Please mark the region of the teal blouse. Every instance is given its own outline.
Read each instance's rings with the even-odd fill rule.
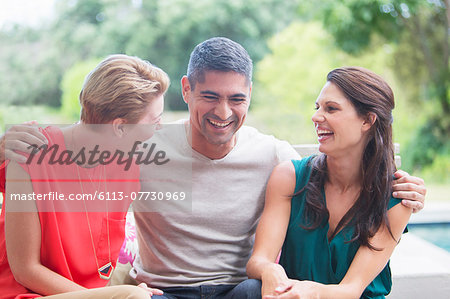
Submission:
[[[326,284],[338,284],[344,277],[359,247],[358,242],[346,242],[352,238],[354,227],[346,227],[339,232],[331,241],[328,241],[327,235],[329,228],[328,221],[324,221],[323,225],[313,230],[306,230],[300,226],[305,226],[303,214],[306,194],[303,191],[302,194],[293,197],[291,203],[291,210],[290,219],[279,263],[283,266],[289,278],[300,280],[309,280]],[[382,298],[390,292],[392,284],[389,262],[382,271],[371,283],[364,291],[361,298]],[[304,187],[308,181],[311,173],[311,168],[308,162],[312,159],[310,157],[299,160],[291,160],[295,168],[296,178],[295,194]],[[402,201],[391,197],[389,204],[389,209]]]

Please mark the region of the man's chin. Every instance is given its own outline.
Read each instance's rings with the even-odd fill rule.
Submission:
[[[206,139],[210,144],[218,146],[225,145],[229,143],[233,140],[234,134],[228,134],[223,136],[219,136],[210,134],[206,134]]]

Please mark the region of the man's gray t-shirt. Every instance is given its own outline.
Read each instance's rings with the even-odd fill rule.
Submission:
[[[188,180],[192,188],[192,210],[182,213],[176,213],[172,211],[136,212],[140,205],[151,205],[153,202],[134,202],[134,206],[139,248],[139,252],[130,275],[139,282],[146,282],[149,286],[162,288],[182,286],[196,286],[204,284],[237,284],[246,279],[246,264],[252,252],[255,230],[263,209],[266,184],[274,167],[282,161],[301,158],[287,142],[260,133],[254,128],[244,126],[239,130],[235,147],[224,158],[212,160],[194,151],[189,145],[184,124],[180,122],[170,129],[159,131],[156,138],[173,147],[167,157],[171,160],[164,167],[168,167],[171,179],[180,181],[180,186]],[[153,179],[161,167],[141,167],[141,189],[149,191],[158,191],[161,182]],[[191,167],[186,172],[179,171]]]

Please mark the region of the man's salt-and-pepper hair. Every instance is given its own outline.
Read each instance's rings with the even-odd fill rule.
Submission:
[[[190,56],[187,72],[187,76],[192,89],[194,89],[197,82],[203,82],[205,71],[218,71],[227,72],[232,71],[244,75],[249,83],[252,81],[252,72],[253,66],[252,61],[247,51],[239,44],[225,37],[214,37],[201,43],[196,46]]]

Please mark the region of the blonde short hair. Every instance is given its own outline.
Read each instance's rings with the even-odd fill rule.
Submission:
[[[154,99],[162,95],[166,92],[170,82],[168,75],[162,70],[148,62],[136,57],[124,55],[111,55],[102,61],[86,78],[79,96],[81,107],[81,120],[86,124],[103,124],[118,118],[122,118],[129,123],[137,123],[144,115],[147,105]]]

